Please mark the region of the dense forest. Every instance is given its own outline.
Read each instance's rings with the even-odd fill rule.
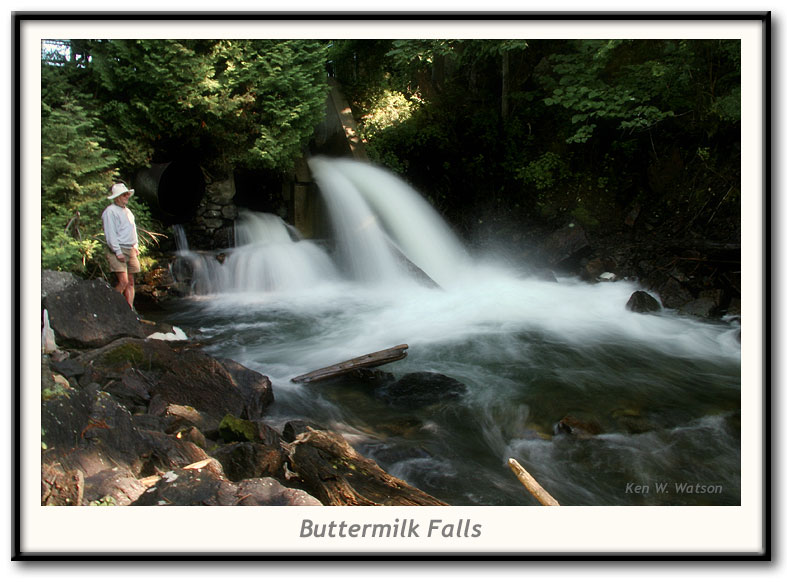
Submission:
[[[42,267],[95,274],[102,266],[100,217],[108,185],[158,161],[188,154],[209,173],[250,172],[285,175],[307,153],[316,127],[324,116],[329,77],[335,78],[350,101],[370,158],[395,172],[418,189],[467,240],[522,227],[553,229],[574,221],[595,234],[697,239],[723,243],[740,241],[740,42],[727,40],[196,40],[51,40],[42,45]],[[152,255],[163,229],[140,200],[132,200],[148,255]]]

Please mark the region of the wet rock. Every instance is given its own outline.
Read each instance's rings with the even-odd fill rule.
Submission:
[[[656,298],[644,291],[635,291],[631,296],[625,307],[631,311],[638,313],[656,312],[661,310],[661,306]]]
[[[718,316],[721,312],[725,294],[723,290],[719,289],[701,291],[698,298],[683,305],[679,308],[679,312],[684,314],[702,318],[708,318]]]
[[[660,295],[663,306],[669,309],[676,309],[695,299],[694,296],[680,283],[672,277],[668,277],[663,283],[652,288]]]
[[[467,391],[466,386],[457,380],[443,374],[428,372],[418,372],[405,375],[397,381],[378,390],[377,395],[384,401],[394,405],[406,407],[415,407],[426,406],[448,400],[455,400],[462,397]]]
[[[47,294],[43,301],[58,346],[66,348],[92,348],[104,346],[119,338],[126,337],[145,337],[145,330],[139,319],[122,296],[102,280],[87,280],[70,285],[63,290]]]
[[[584,229],[576,224],[571,224],[550,234],[540,246],[537,252],[537,257],[547,265],[553,267],[572,267],[571,263],[577,263],[591,251],[590,243]]]
[[[578,438],[590,438],[603,432],[601,426],[593,420],[583,420],[571,415],[566,415],[556,424],[554,432],[556,435],[561,434],[566,434]]]
[[[369,386],[379,386],[391,383],[395,380],[395,376],[389,372],[377,369],[365,368],[359,368],[351,371],[342,377],[342,382],[350,381],[357,384]]]
[[[718,304],[713,299],[706,297],[701,297],[678,307],[678,311],[683,314],[701,318],[709,318],[717,312],[718,308]]]
[[[593,282],[603,280],[608,280],[608,276],[605,278],[605,274],[610,273],[617,268],[617,264],[614,259],[605,257],[596,257],[587,261],[580,271],[580,277],[584,280]]]

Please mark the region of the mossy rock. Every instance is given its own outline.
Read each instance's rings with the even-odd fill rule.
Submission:
[[[218,429],[220,438],[226,442],[258,442],[258,426],[252,421],[246,420],[238,418],[231,414],[227,414],[221,421]]]

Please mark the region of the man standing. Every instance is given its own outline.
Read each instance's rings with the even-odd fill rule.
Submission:
[[[127,207],[128,200],[135,190],[129,190],[125,184],[117,183],[112,186],[110,195],[106,198],[113,201],[102,213],[102,218],[106,242],[108,247],[107,256],[112,271],[116,274],[118,282],[115,289],[125,297],[129,305],[133,310],[134,294],[134,273],[140,273],[140,269],[137,231],[133,214]]]

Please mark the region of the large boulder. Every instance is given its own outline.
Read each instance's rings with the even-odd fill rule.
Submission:
[[[149,411],[154,414],[166,415],[169,405],[188,406],[199,412],[203,422],[197,426],[200,430],[215,429],[226,414],[248,419],[259,419],[273,400],[273,392],[269,378],[232,361],[216,359],[200,350],[176,346],[161,340],[124,338],[98,349],[82,354],[78,359],[87,370],[80,380],[82,384],[96,382],[104,386],[113,381],[106,389],[131,405],[138,406],[147,401]]]
[[[81,280],[72,273],[48,270],[42,270],[41,275],[41,295],[42,299],[51,294],[63,291],[70,286],[76,284]]]
[[[92,348],[104,346],[119,338],[126,337],[144,338],[147,333],[144,325],[128,304],[122,295],[113,289],[103,280],[94,279],[76,282],[60,290],[49,292],[43,299],[44,308],[48,311],[49,324],[54,331],[57,345],[64,348]]]
[[[579,261],[591,252],[591,246],[584,229],[579,224],[571,224],[550,234],[540,246],[537,252],[537,258],[545,265],[558,268],[562,267],[569,268],[578,267]]]

